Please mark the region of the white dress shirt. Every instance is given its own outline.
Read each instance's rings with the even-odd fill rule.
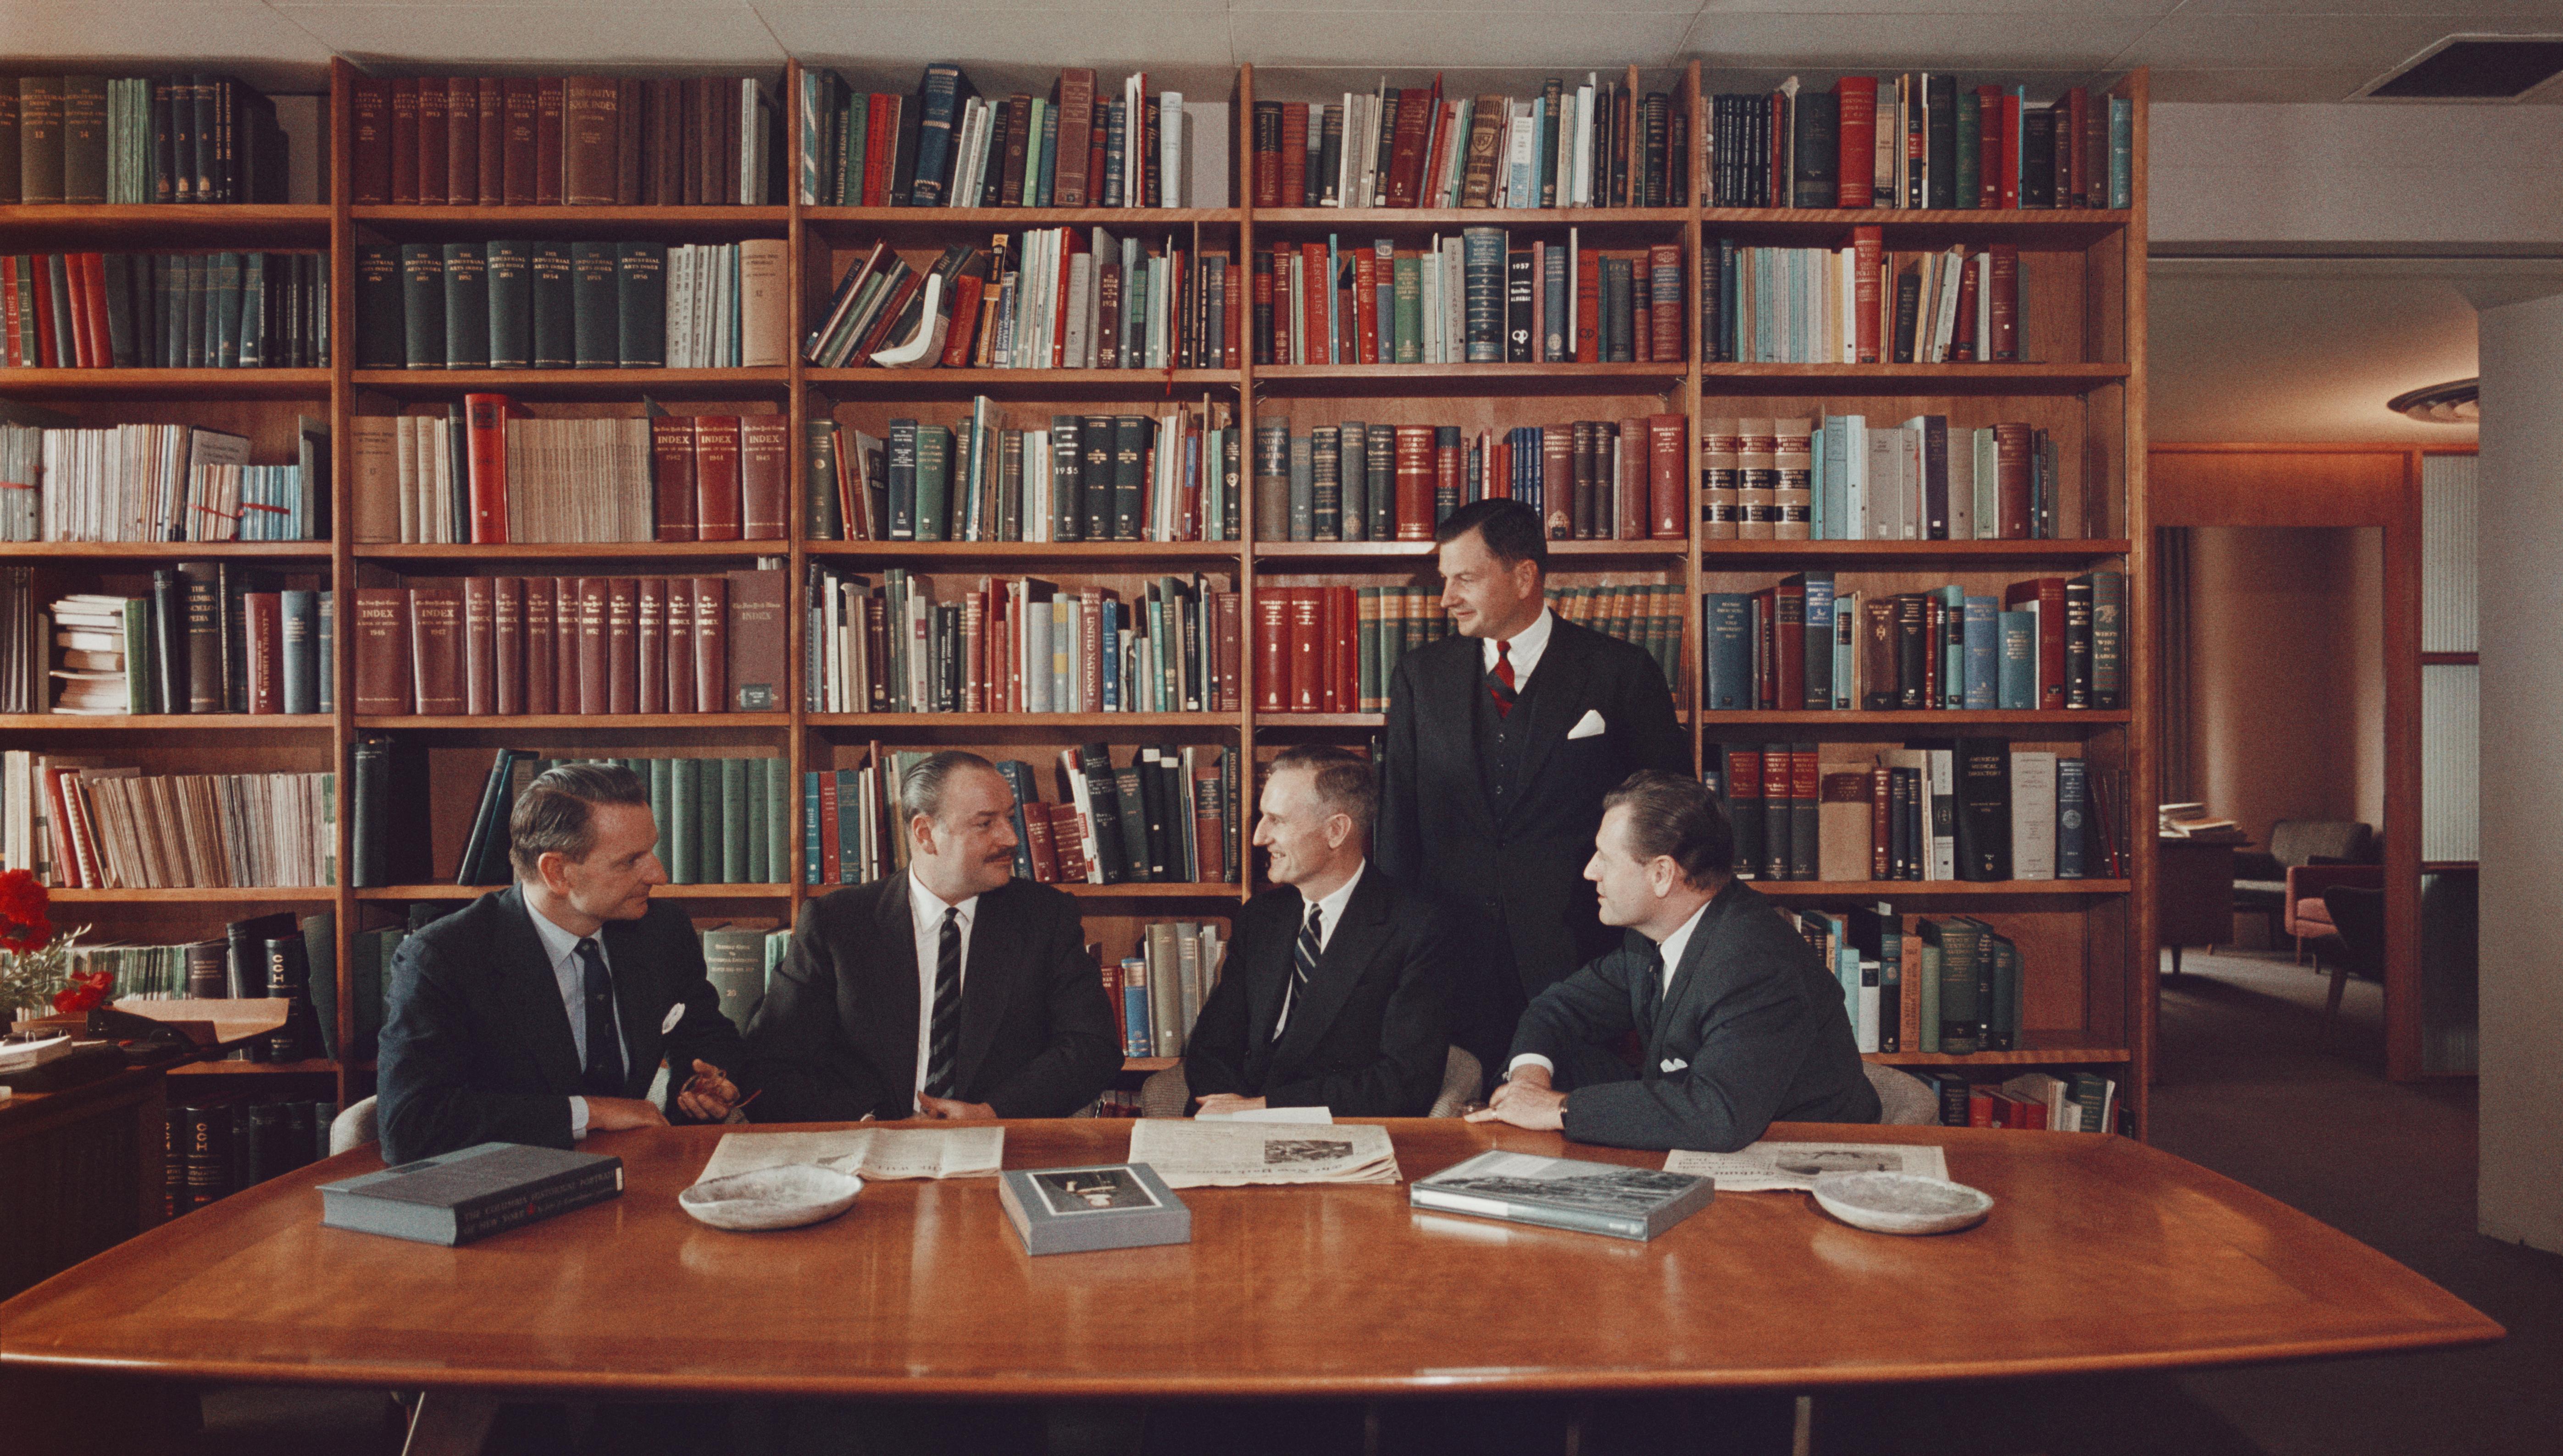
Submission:
[[[1339,925],[1350,896],[1362,877],[1367,861],[1365,856],[1342,885],[1314,903],[1319,920],[1319,951],[1321,956],[1335,928]],[[1278,1037],[1286,1027],[1291,1003],[1290,989],[1295,983],[1295,977],[1285,982],[1284,1000],[1273,1033]],[[1293,960],[1295,965],[1295,946],[1300,927],[1306,925],[1306,916],[1301,914],[1292,932]]]
[[[1549,641],[1555,620],[1551,611],[1544,605],[1534,622],[1506,641],[1516,692],[1525,688]],[[1483,671],[1492,673],[1498,660],[1497,639],[1482,639],[1481,654]]]
[[[549,958],[571,1031],[580,1067],[585,1068],[587,1053],[584,969],[575,951],[581,937],[551,921],[527,899],[526,912]],[[569,1096],[572,1138],[583,1139],[589,1128],[589,1108],[585,1096]],[[618,1006],[613,1011],[618,1049],[628,1065],[628,1041],[623,1037]],[[611,973],[611,963],[601,933],[594,938],[600,959]]]
[[[961,960],[961,985],[956,991],[966,988],[967,967],[978,896],[972,896],[952,907],[928,890],[910,869],[908,885],[920,994],[913,1097],[922,1098],[929,1068],[931,1025],[942,927],[947,909],[957,909]],[[921,1101],[914,1104],[921,1111]]]
[[[1678,928],[1658,945],[1661,960],[1662,996],[1669,999],[1671,985],[1679,967],[1689,939],[1698,926],[1709,903],[1704,901]],[[1554,1073],[1554,1064],[1548,1057],[1537,1053],[1524,1053],[1513,1058],[1507,1068],[1507,1075],[1525,1065],[1535,1065]]]

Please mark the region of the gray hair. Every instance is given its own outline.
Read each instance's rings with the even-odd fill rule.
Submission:
[[[994,774],[998,772],[992,762],[980,755],[963,750],[946,750],[932,754],[910,766],[899,780],[899,800],[905,822],[911,823],[918,815],[939,821],[946,783],[956,770],[972,767]]]
[[[539,860],[544,853],[559,852],[574,862],[583,861],[595,846],[592,807],[604,804],[649,806],[648,788],[636,773],[616,763],[574,762],[557,765],[533,779],[515,799],[509,817],[509,858],[520,877],[539,878]]]
[[[1358,828],[1367,833],[1375,820],[1380,796],[1374,769],[1369,760],[1346,749],[1328,745],[1297,745],[1284,749],[1272,763],[1271,771],[1303,770],[1312,773],[1314,793],[1329,812],[1347,815]]]

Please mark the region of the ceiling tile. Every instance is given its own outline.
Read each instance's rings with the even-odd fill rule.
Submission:
[[[1556,0],[1373,0],[1359,8],[1362,15],[1378,12],[1438,16],[1448,23],[1466,24],[1471,16],[1494,13],[1550,15],[1577,24],[1594,14],[1694,16],[1700,10],[1700,0],[1574,0],[1571,15],[1559,16]],[[1228,11],[1242,15],[1269,12],[1295,12],[1304,14],[1321,8],[1306,0],[1227,0]]]
[[[2407,59],[2428,44],[2453,31],[2484,28],[2459,20],[2414,16],[2277,16],[2194,15],[2184,11],[2165,18],[2115,59],[2120,66],[2148,65],[2159,68],[2239,69],[2256,66],[2295,70],[2368,67],[2373,76]]]
[[[1830,15],[1860,17],[1865,23],[1901,28],[1907,22],[1954,15],[1996,15],[2046,17],[2100,17],[2135,18],[2169,13],[2182,6],[2182,0],[1707,0],[1700,10],[1703,21],[1736,14]]]
[[[696,10],[660,11],[627,5],[536,4],[479,10],[473,25],[461,26],[452,7],[418,4],[364,6],[277,4],[274,10],[355,61],[451,62],[460,65],[621,65],[712,66],[781,65],[786,55],[756,17],[742,8],[723,16]]]
[[[1548,7],[1525,13],[1329,11],[1236,12],[1230,16],[1236,59],[1261,66],[1588,68],[1665,65],[1677,54],[1692,18],[1689,14],[1633,14],[1561,11]]]
[[[1010,12],[973,35],[957,33],[946,9],[856,9],[841,5],[758,4],[756,11],[791,55],[838,61],[918,63],[960,56],[985,62],[1125,69],[1229,64],[1229,23],[1225,15],[1214,13],[1151,14],[1141,29],[1117,24],[1091,11],[1047,10]]]
[[[2369,68],[2280,70],[2265,69],[2188,69],[2156,67],[2150,75],[2150,97],[2155,104],[2200,102],[2304,104],[2345,101],[2377,74]]]
[[[2448,5],[2432,5],[2426,0],[2187,0],[2180,10],[2185,15],[2445,16]],[[2563,9],[2553,0],[2462,0],[2466,24],[2450,29],[2491,29],[2520,32],[2563,32]]]
[[[7,53],[13,64],[73,57],[105,65],[122,60],[138,67],[166,66],[172,56],[232,69],[257,86],[255,72],[260,64],[325,68],[329,47],[263,6],[230,4],[63,4],[37,0],[7,0],[5,28]]]
[[[2028,26],[2016,15],[1942,15],[1920,16],[1783,15],[1704,12],[1693,25],[1684,48],[1713,67],[1786,65],[1820,74],[1884,67],[2058,71],[2101,69],[2156,23],[2148,16],[2070,16]]]

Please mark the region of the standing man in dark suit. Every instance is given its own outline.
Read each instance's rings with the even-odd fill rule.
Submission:
[[[1603,921],[1630,930],[1623,945],[1541,993],[1521,1018],[1505,1082],[1474,1121],[1497,1120],[1605,1146],[1730,1152],[1757,1140],[1772,1121],[1875,1123],[1881,1107],[1858,1051],[1842,992],[1815,952],[1769,903],[1731,875],[1733,835],[1710,791],[1690,777],[1641,772],[1610,794],[1586,874],[1597,886]],[[1646,1053],[1637,1074],[1589,1054],[1635,1030]]]
[[[1349,1117],[1413,1117],[1429,1113],[1443,1080],[1448,1054],[1447,996],[1456,961],[1444,913],[1367,862],[1368,831],[1377,804],[1376,779],[1367,760],[1337,747],[1305,746],[1286,749],[1272,765],[1253,841],[1268,850],[1273,888],[1244,907],[1223,976],[1203,1004],[1183,1057],[1187,1084],[1206,1112],[1315,1105]]]
[[[1437,532],[1444,606],[1460,634],[1403,655],[1393,674],[1385,749],[1385,795],[1377,858],[1394,877],[1440,895],[1463,914],[1467,971],[1453,999],[1453,1037],[1495,1073],[1522,1009],[1540,991],[1614,943],[1597,918],[1594,893],[1580,874],[1600,821],[1602,795],[1640,768],[1687,774],[1692,758],[1662,670],[1643,648],[1559,619],[1544,603],[1546,547],[1538,516],[1521,502],[1494,498],[1454,511]]]
[[[1086,955],[1076,900],[1053,887],[1014,879],[1013,790],[990,762],[973,753],[946,750],[914,764],[898,785],[910,863],[905,873],[834,892],[809,903],[748,1031],[743,1084],[763,1090],[753,1116],[773,1122],[1069,1116],[1095,1098],[1122,1066],[1121,1042],[1094,962]]]
[[[494,1140],[567,1149],[588,1133],[665,1125],[669,1119],[645,1097],[663,1059],[690,1075],[678,1079],[669,1107],[680,1119],[722,1122],[739,1096],[721,1068],[739,1065],[739,1039],[706,976],[698,937],[683,911],[649,896],[668,877],[654,851],[658,833],[642,781],[622,766],[576,762],[542,773],[517,797],[509,819],[510,857],[518,880],[405,938],[393,966],[389,1017],[380,1038],[378,1125],[386,1161],[398,1164]]]

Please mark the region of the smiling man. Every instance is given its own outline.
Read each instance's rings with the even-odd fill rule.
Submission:
[[[757,1120],[779,1122],[1069,1116],[1098,1096],[1121,1066],[1120,1040],[1093,960],[1086,954],[1076,900],[1054,887],[1014,879],[1014,794],[992,763],[973,753],[945,750],[910,766],[898,785],[909,863],[905,873],[831,893],[808,903],[747,1033],[748,1061],[738,1081],[762,1094],[750,1111]]]
[[[1538,516],[1519,501],[1491,498],[1456,510],[1437,531],[1444,608],[1459,634],[1402,655],[1392,675],[1383,768],[1385,783],[1376,857],[1399,880],[1439,896],[1458,914],[1466,971],[1452,1001],[1452,1034],[1492,1074],[1500,1065],[1522,1007],[1545,988],[1617,942],[1597,919],[1593,890],[1579,875],[1600,819],[1602,796],[1635,770],[1689,771],[1692,752],[1658,663],[1639,646],[1560,619],[1544,602],[1547,547]]]
[[[1472,1119],[1563,1132],[1574,1141],[1629,1148],[1730,1152],[1757,1140],[1772,1121],[1874,1123],[1881,1107],[1860,1059],[1840,987],[1811,948],[1772,906],[1731,874],[1732,834],[1711,794],[1698,782],[1669,774],[1641,772],[1610,793],[1585,875],[1596,885],[1602,921],[1628,930],[1623,945],[1540,994],[1521,1017],[1505,1082]],[[1590,1054],[1635,1030],[1645,1048],[1636,1074]]]
[[[650,895],[668,877],[655,853],[658,831],[640,778],[621,766],[573,762],[540,774],[517,796],[508,825],[516,881],[405,938],[392,970],[389,1017],[380,1038],[378,1125],[386,1160],[397,1164],[494,1140],[566,1148],[591,1132],[665,1125],[669,1118],[645,1097],[664,1057],[675,1072],[668,1111],[682,1120],[723,1121],[738,1097],[723,1069],[738,1066],[739,1040],[707,980],[698,937],[683,911]]]

